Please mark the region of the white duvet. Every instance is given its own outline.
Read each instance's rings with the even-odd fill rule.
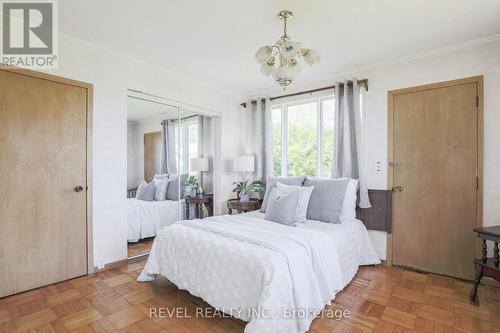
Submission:
[[[127,208],[128,234],[127,238],[128,242],[136,242],[140,239],[156,236],[159,231],[165,226],[172,224],[179,220],[179,212],[182,213],[182,207],[179,207],[179,201],[166,200],[164,201],[144,201],[133,198],[129,198],[127,201]]]
[[[263,220],[263,214],[255,212],[241,215],[212,217],[202,220],[182,221],[162,229],[155,240],[149,258],[138,281],[151,281],[159,274],[167,278],[178,286],[203,299],[217,309],[248,322],[244,332],[288,332],[305,332],[316,314],[334,298],[335,294],[346,286],[355,275],[360,265],[380,263],[364,225],[358,220],[344,220],[342,224],[332,224],[314,221],[308,221],[296,228],[282,225]]]

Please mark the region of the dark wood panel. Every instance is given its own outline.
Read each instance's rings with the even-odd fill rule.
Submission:
[[[365,225],[368,230],[376,230],[390,232],[392,231],[392,191],[388,190],[368,190],[369,196],[372,207],[364,209],[357,207],[356,213],[358,219],[360,219]]]

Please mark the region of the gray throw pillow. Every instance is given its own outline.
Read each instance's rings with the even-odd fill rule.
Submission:
[[[139,185],[136,194],[136,199],[146,201],[152,201],[154,200],[155,190],[155,186],[154,181],[147,183],[143,180]]]
[[[321,178],[307,177],[303,186],[314,186],[310,199],[307,211],[307,219],[333,223],[341,223],[340,218],[342,211],[343,202],[345,197],[346,190],[349,183],[349,179]]]
[[[299,191],[295,191],[285,195],[276,188],[271,190],[268,199],[268,206],[266,212],[265,219],[274,222],[290,226],[295,226],[295,214],[296,208],[299,198]]]
[[[179,200],[179,176],[175,174],[170,174],[168,184],[166,196],[167,200],[171,200],[175,201]],[[187,179],[188,175],[183,173],[180,177],[180,193],[183,194],[185,189],[185,183]]]
[[[283,184],[291,186],[302,186],[304,182],[305,178],[306,177],[298,176],[293,176],[289,177],[269,177],[267,180],[266,186],[266,190],[261,208],[261,212],[265,214],[267,206],[269,195],[272,189],[276,186],[276,182],[278,182],[278,181]]]

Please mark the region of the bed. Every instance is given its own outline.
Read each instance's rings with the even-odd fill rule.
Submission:
[[[155,240],[149,258],[138,281],[152,281],[158,275],[164,276],[180,288],[202,298],[215,308],[228,314],[248,322],[245,328],[246,333],[284,332],[289,333],[307,331],[312,321],[320,312],[352,279],[360,266],[380,263],[365,227],[360,220],[343,218],[340,225],[309,220],[296,227],[292,227],[264,220],[264,214],[256,211],[239,215],[227,215],[207,218],[202,220],[182,221],[161,229]]]
[[[181,207],[179,207],[179,201],[168,200],[160,201],[145,201],[134,198],[128,198],[127,201],[128,223],[128,231],[127,242],[136,242],[143,238],[154,237],[164,227],[170,225],[183,218],[183,200],[181,200]]]

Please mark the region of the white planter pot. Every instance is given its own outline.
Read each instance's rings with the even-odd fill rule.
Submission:
[[[250,201],[249,195],[247,194],[240,194],[240,202],[245,203]]]

